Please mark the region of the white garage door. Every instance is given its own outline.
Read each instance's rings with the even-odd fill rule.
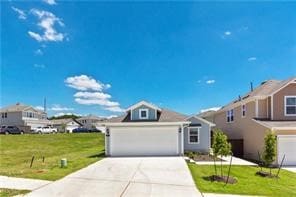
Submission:
[[[178,149],[178,126],[154,127],[150,126],[148,127],[114,127],[110,128],[110,156],[123,156],[136,155],[140,156],[145,155],[178,155],[179,150]]]
[[[280,164],[283,157],[285,155],[284,165],[296,165],[296,135],[279,135],[278,138],[278,164]]]

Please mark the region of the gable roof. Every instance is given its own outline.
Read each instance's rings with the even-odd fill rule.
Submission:
[[[1,109],[0,108],[0,112],[18,112],[25,111],[30,109],[37,112],[44,113],[46,112],[39,110],[38,110],[34,108],[31,106],[18,103],[16,103],[16,104],[5,107]]]
[[[57,119],[51,120],[51,123],[56,125],[67,124],[72,121],[73,121],[78,124],[81,125],[80,123],[75,120],[71,118],[67,118],[65,119]]]
[[[105,121],[107,123],[116,123],[135,122],[177,122],[186,121],[187,116],[177,112],[167,109],[161,109],[161,112],[158,112],[157,115],[157,119],[155,120],[131,120],[130,117],[130,113],[128,112],[121,116],[112,118]]]
[[[89,115],[78,118],[77,120],[82,120],[86,119],[95,120],[102,121],[106,119],[107,118],[103,118],[90,114]]]
[[[256,99],[264,99],[268,97],[269,96],[271,96],[277,92],[291,83],[296,83],[296,77],[293,77],[286,80],[269,80],[261,83],[260,86],[256,87],[254,90],[249,92],[237,99],[224,106],[219,110],[217,112],[225,111],[226,110],[230,108],[236,107],[237,105],[241,105],[242,103],[246,103]]]
[[[185,120],[189,120],[190,118],[194,118],[198,120],[207,124],[212,127],[216,126],[217,125],[213,123],[209,121],[208,121],[203,118],[196,115],[194,115],[189,117]]]
[[[143,105],[144,105],[153,109],[155,109],[159,111],[161,111],[161,109],[155,105],[151,103],[149,103],[145,101],[141,101],[129,107],[126,111],[129,111],[137,108]]]

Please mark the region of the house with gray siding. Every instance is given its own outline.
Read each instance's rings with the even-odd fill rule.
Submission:
[[[135,156],[158,155],[183,155],[185,151],[209,152],[211,145],[211,127],[215,126],[214,124],[206,120],[196,116],[187,116],[171,110],[159,107],[145,101],[141,101],[133,105],[126,110],[126,113],[121,116],[109,119],[104,122],[104,125],[106,129],[105,137],[106,155],[113,156]]]
[[[47,118],[47,116],[46,112],[36,109],[31,106],[18,103],[14,105],[8,106],[1,109],[0,110],[1,117],[0,118],[0,124],[3,125],[15,126],[22,127],[26,127],[35,128],[41,126],[46,126],[50,124],[50,122]]]

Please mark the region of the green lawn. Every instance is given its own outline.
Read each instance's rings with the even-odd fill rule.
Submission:
[[[281,197],[288,196],[286,197],[296,196],[296,174],[285,170],[281,170],[280,175],[280,179],[263,178],[254,174],[260,169],[258,167],[246,166],[232,166],[231,175],[235,177],[239,181],[235,184],[231,185],[226,185],[223,183],[207,181],[203,178],[210,176],[214,174],[214,165],[199,165],[188,163],[189,168],[191,172],[196,185],[199,190],[204,193],[217,193],[238,194],[255,195],[274,196]],[[224,172],[227,173],[228,166],[224,166]],[[276,174],[276,169],[272,171]]]
[[[101,159],[104,157],[104,134],[98,133],[84,133],[79,134],[46,134],[40,135],[36,134],[20,135],[0,135],[0,175],[41,179],[48,180],[56,180],[63,177],[68,174],[84,167],[92,163]],[[68,162],[68,168],[60,168],[60,158],[67,158]],[[30,167],[30,163],[33,155],[36,157],[31,169]],[[44,163],[42,161],[42,156],[46,157]]]
[[[31,191],[27,190],[22,190],[6,189],[0,188],[0,197],[9,197],[18,195],[23,194],[25,194]]]

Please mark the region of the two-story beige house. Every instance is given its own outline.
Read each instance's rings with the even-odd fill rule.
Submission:
[[[211,119],[216,125],[216,127],[222,129],[227,135],[230,140],[233,144],[233,151],[237,153],[241,151],[241,153],[245,158],[258,159],[258,151],[262,154],[264,143],[264,138],[269,129],[270,130],[274,131],[277,136],[277,163],[280,163],[284,155],[285,155],[284,165],[296,165],[296,77],[281,81],[277,80],[269,80],[262,83],[261,85],[245,95],[240,97],[208,117],[203,118]],[[240,145],[242,150],[238,150]]]
[[[1,109],[0,110],[1,117],[0,118],[0,124],[3,125],[9,125],[13,126],[24,127],[35,128],[39,126],[46,126],[50,124],[50,122],[47,118],[47,116],[46,112],[39,110],[36,109],[31,106],[26,105],[18,103],[14,105],[8,106]]]

